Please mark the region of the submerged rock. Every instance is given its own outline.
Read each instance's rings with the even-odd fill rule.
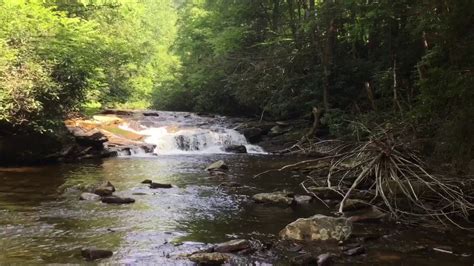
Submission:
[[[262,129],[254,127],[250,128],[247,128],[242,130],[242,133],[250,143],[255,143],[260,141],[262,137],[263,133]]]
[[[297,204],[304,205],[304,204],[308,204],[315,199],[311,196],[307,195],[296,195],[294,198]]]
[[[229,146],[225,146],[224,149],[225,152],[238,153],[247,153],[247,150],[245,146],[243,145],[227,145]]]
[[[132,198],[128,198],[124,197],[124,198],[116,196],[107,196],[105,197],[104,197],[100,200],[104,203],[111,204],[130,204],[135,202],[135,199]]]
[[[108,196],[112,195],[113,192],[115,192],[115,187],[108,181],[106,181],[100,185],[93,190],[93,193],[98,195],[101,196]]]
[[[170,184],[158,183],[152,182],[149,187],[152,189],[165,188],[172,188],[172,185]]]
[[[318,214],[308,218],[301,218],[289,224],[279,233],[281,238],[289,240],[335,240],[339,241],[346,240],[350,235],[352,231],[352,225],[351,221],[343,217],[336,218]]]
[[[92,248],[87,248],[89,249],[85,249],[81,250],[81,254],[85,259],[90,261],[95,260],[106,258],[113,256],[113,252],[109,250],[105,250]]]
[[[271,193],[261,193],[257,194],[252,197],[255,202],[260,203],[276,204],[281,205],[291,205],[295,203],[295,199],[294,198],[290,193],[282,192],[275,192]]]
[[[189,260],[190,260],[197,263],[207,265],[219,265],[224,263],[230,260],[232,255],[228,254],[216,252],[212,252],[214,253],[196,253],[189,256],[188,255]]]
[[[222,243],[219,244],[214,247],[214,251],[217,252],[230,253],[239,251],[250,248],[252,246],[251,245],[250,241],[243,239],[234,239],[236,240],[232,240]]]
[[[80,200],[91,201],[99,201],[101,197],[99,195],[92,193],[85,192],[80,195]]]
[[[213,163],[206,168],[207,171],[217,171],[228,170],[228,167],[223,160],[220,160]]]

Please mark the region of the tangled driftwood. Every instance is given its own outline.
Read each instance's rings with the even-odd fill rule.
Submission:
[[[276,171],[291,170],[319,165],[327,169],[326,181],[327,187],[333,189],[342,196],[338,211],[342,213],[346,201],[353,196],[353,192],[357,189],[373,191],[371,203],[380,205],[385,211],[390,213],[399,220],[416,217],[432,217],[443,223],[450,222],[462,228],[466,227],[460,223],[459,217],[469,222],[469,217],[474,211],[474,206],[472,196],[466,195],[458,184],[451,178],[429,173],[425,164],[418,154],[410,147],[409,143],[402,140],[403,132],[397,132],[392,129],[385,129],[379,128],[374,131],[364,127],[370,137],[364,141],[350,143],[339,141],[333,141],[334,146],[329,155],[284,166]],[[305,183],[310,182],[316,183],[314,177],[308,176],[308,180],[303,181],[302,185],[307,191]],[[318,150],[317,145],[326,145],[327,141],[312,143],[312,148]],[[270,170],[257,175],[258,176],[276,170]]]

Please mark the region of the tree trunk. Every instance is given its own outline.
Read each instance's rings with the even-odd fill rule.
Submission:
[[[322,62],[324,74],[323,83],[323,102],[325,110],[329,110],[329,95],[331,88],[331,81],[333,61],[334,46],[335,46],[337,27],[336,29],[335,19],[333,18],[330,22],[327,30],[327,34],[323,50],[322,57]]]
[[[294,0],[287,0],[288,10],[289,15],[290,19],[290,27],[295,44],[296,48],[298,49],[300,48],[297,30],[295,17],[294,12],[295,7],[294,6]]]
[[[398,90],[397,71],[397,63],[396,56],[395,54],[393,61],[393,97],[394,109],[397,110],[397,108],[399,112],[402,112],[402,108],[398,98]]]

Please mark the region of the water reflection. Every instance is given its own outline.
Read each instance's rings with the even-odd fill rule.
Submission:
[[[252,203],[249,199],[252,194],[265,191],[285,190],[302,193],[298,185],[302,178],[286,173],[276,172],[255,180],[253,175],[263,170],[280,166],[293,160],[282,157],[237,155],[185,156],[181,155],[140,158],[114,158],[102,162],[0,171],[0,227],[0,264],[17,263],[82,263],[78,250],[92,246],[114,250],[115,255],[103,262],[117,263],[190,264],[186,261],[177,259],[177,255],[205,247],[205,243],[215,243],[238,237],[265,241],[275,239],[283,226],[298,218],[329,211],[320,204],[285,208],[264,206]],[[117,187],[117,195],[136,198],[135,204],[119,206],[77,200],[81,191],[104,180],[109,180]],[[228,181],[235,181],[246,185],[241,188],[227,189],[217,186],[222,180],[210,178],[204,169],[209,163],[222,158],[231,166]],[[170,183],[175,186],[170,189],[151,189],[140,182],[145,179],[151,179],[157,182]],[[383,260],[397,260],[394,255],[373,253]],[[416,237],[414,232],[394,239],[405,243],[407,239]],[[318,252],[328,247],[314,245]],[[268,256],[264,261],[271,262],[274,257]],[[395,242],[387,240],[387,248]],[[429,239],[429,233],[421,238]]]

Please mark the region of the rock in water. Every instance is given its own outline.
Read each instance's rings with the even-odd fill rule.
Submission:
[[[208,265],[219,265],[224,263],[230,260],[231,259],[231,255],[223,253],[215,252],[213,253],[197,253],[193,254],[188,257],[190,260],[199,264]]]
[[[289,224],[279,233],[281,238],[291,240],[335,240],[339,241],[346,240],[350,235],[352,231],[352,223],[348,219],[341,217],[337,218],[318,214],[308,218],[301,218]]]
[[[213,163],[206,168],[207,171],[218,171],[227,170],[228,168],[228,167],[223,160],[220,160]]]
[[[152,111],[149,111],[141,113],[144,115],[142,116],[151,117],[149,116],[158,117],[159,115],[159,113],[157,112]]]
[[[101,132],[97,129],[93,129],[88,131],[86,131],[80,128],[72,127],[68,129],[74,137],[75,137],[76,141],[79,145],[89,147],[87,146],[93,147],[97,149],[103,149],[103,148],[104,143],[108,141],[108,138]]]
[[[350,256],[354,256],[364,254],[366,252],[364,247],[360,246],[358,247],[357,247],[345,250],[344,253],[345,255]]]
[[[153,183],[153,181],[149,179],[146,179],[141,182],[143,184],[149,184]]]
[[[312,201],[313,201],[314,198],[312,196],[306,195],[296,195],[294,198],[297,204],[304,205],[304,204],[308,204]]]
[[[171,184],[167,184],[159,183],[152,182],[151,184],[150,182],[150,187],[151,189],[166,188],[172,188],[172,185]]]
[[[85,249],[81,250],[81,254],[85,259],[90,261],[99,259],[108,258],[112,256],[113,254],[113,252],[109,250],[103,250],[99,249],[89,248],[90,249]]]
[[[101,196],[108,196],[112,195],[113,192],[115,192],[115,187],[108,181],[106,181],[94,189],[93,193],[98,195]]]
[[[105,196],[107,197],[103,197],[101,201],[104,203],[111,204],[130,204],[135,202],[135,199],[131,198],[123,198],[115,196]]]
[[[330,253],[325,253],[318,256],[317,265],[320,266],[327,266],[332,264],[333,259],[334,255]]]
[[[98,201],[100,200],[100,196],[96,194],[85,192],[80,195],[80,200],[93,201]]]
[[[228,253],[235,252],[250,248],[252,246],[251,245],[250,241],[243,239],[234,239],[236,240],[232,240],[222,243],[219,244],[214,247],[214,251],[217,252]]]
[[[299,255],[290,259],[290,264],[293,265],[317,265],[319,259],[311,254],[301,254],[303,255]]]
[[[248,128],[243,130],[243,134],[250,143],[255,143],[260,141],[262,137],[262,133],[263,135],[262,129],[258,128]]]
[[[227,145],[229,146],[225,146],[224,149],[225,152],[238,153],[247,153],[247,150],[245,146],[243,145]]]
[[[295,199],[291,196],[291,194],[284,192],[274,192],[272,193],[261,193],[257,194],[252,197],[257,203],[265,203],[283,205],[291,205],[295,203]]]

